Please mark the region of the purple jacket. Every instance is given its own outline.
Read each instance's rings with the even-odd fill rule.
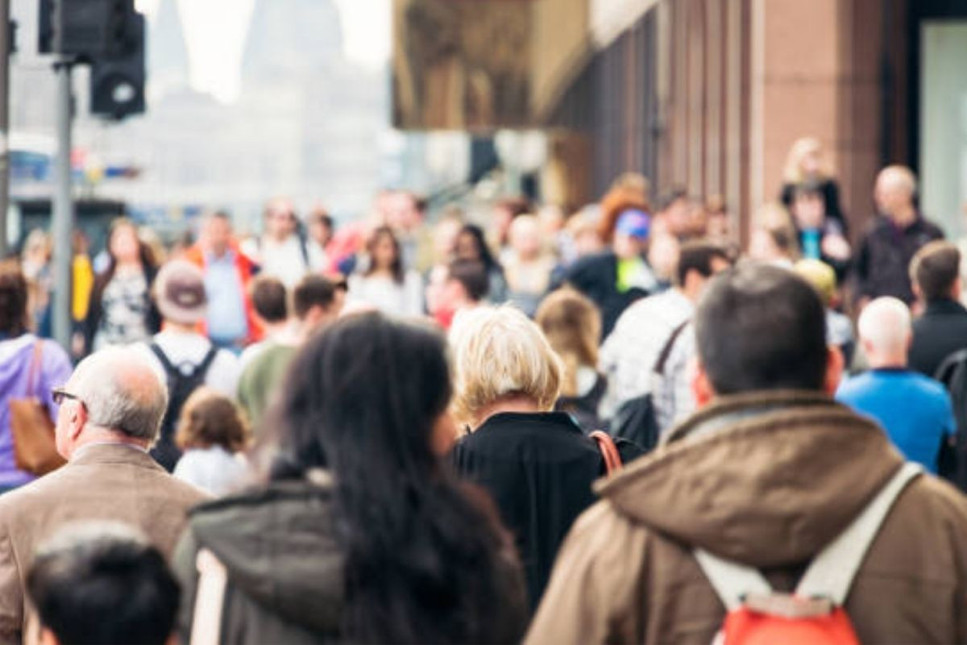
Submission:
[[[51,388],[65,384],[72,372],[72,365],[67,355],[60,346],[51,341],[43,341],[43,350],[32,393],[27,391],[30,366],[37,337],[31,334],[25,334],[12,339],[0,341],[0,488],[16,487],[34,479],[33,475],[15,468],[14,450],[10,425],[9,400],[33,395],[37,396],[47,405],[52,419],[56,421],[57,409],[51,398]]]

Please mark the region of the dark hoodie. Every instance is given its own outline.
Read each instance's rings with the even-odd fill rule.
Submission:
[[[189,642],[198,578],[195,559],[199,548],[208,548],[228,569],[230,581],[223,612],[221,642],[262,644],[267,643],[300,643],[338,642],[344,594],[343,556],[333,537],[331,488],[295,481],[271,483],[267,488],[201,505],[192,511],[189,526],[174,556],[174,566],[184,591],[179,629],[182,642]]]
[[[902,459],[878,426],[816,392],[774,392],[721,398],[672,431],[667,443],[596,488],[603,499],[577,520],[562,549],[526,643],[676,642],[708,644],[722,623],[725,610],[690,553],[695,546],[762,571],[775,588],[789,592],[814,555],[842,531],[902,465]],[[946,483],[921,475],[906,488],[891,511],[858,572],[845,606],[862,643],[949,643],[967,640],[967,500]]]

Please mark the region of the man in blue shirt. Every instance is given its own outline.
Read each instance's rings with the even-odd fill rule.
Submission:
[[[940,383],[907,369],[907,355],[912,337],[911,317],[907,306],[897,298],[883,297],[872,301],[861,314],[858,325],[860,341],[871,368],[868,372],[849,379],[839,387],[835,398],[859,412],[872,417],[883,427],[891,440],[907,459],[921,464],[932,473],[936,473],[938,454],[943,443],[952,441],[956,426],[949,395]]]

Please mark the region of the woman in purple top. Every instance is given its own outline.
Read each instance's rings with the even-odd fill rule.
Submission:
[[[51,397],[51,388],[65,383],[72,372],[70,360],[64,350],[54,342],[41,340],[28,330],[28,289],[26,281],[16,261],[0,262],[0,494],[34,480],[34,476],[15,467],[9,400],[35,396],[45,403],[52,419],[56,420],[57,408]],[[36,362],[37,369],[33,384],[29,383],[32,363]],[[41,349],[35,360],[37,343]]]

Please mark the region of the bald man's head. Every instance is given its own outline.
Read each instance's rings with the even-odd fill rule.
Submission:
[[[85,404],[89,424],[120,432],[132,438],[153,442],[157,437],[168,402],[167,387],[146,359],[133,351],[114,348],[109,348],[91,355],[80,363],[69,381],[67,389]]]
[[[858,322],[858,329],[861,343],[873,368],[906,366],[909,344],[912,336],[911,317],[907,305],[898,299],[890,297],[882,297],[872,301],[863,311]]]
[[[891,165],[881,170],[877,177],[874,194],[875,200],[880,211],[887,216],[892,216],[906,208],[910,208],[913,204],[917,189],[916,177],[909,168],[899,165]]]

